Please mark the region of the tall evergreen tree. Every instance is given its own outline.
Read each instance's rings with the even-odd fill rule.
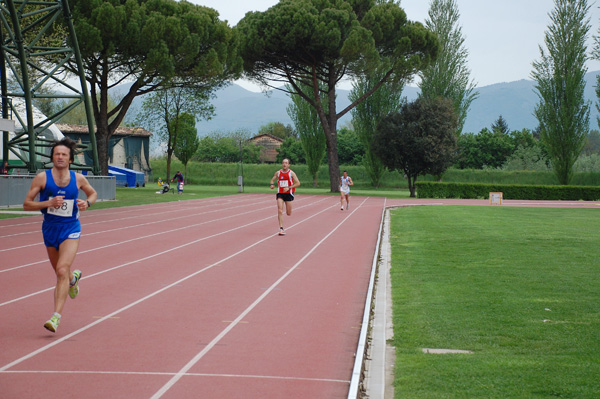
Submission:
[[[317,187],[317,175],[326,150],[325,135],[317,113],[316,109],[300,96],[296,94],[290,94],[292,102],[287,106],[287,112],[294,124],[297,132],[300,138],[301,144],[304,151],[307,167],[313,179],[313,186]],[[310,88],[304,87],[302,88],[310,93]],[[298,84],[302,87],[302,82]]]
[[[187,174],[187,164],[191,159],[198,149],[200,143],[197,135],[196,122],[194,115],[190,113],[184,112],[177,117],[177,120],[171,121],[172,127],[169,129],[172,131],[177,130],[177,134],[178,140],[173,150],[178,159],[184,164],[184,179]]]
[[[590,27],[588,0],[555,0],[555,8],[550,14],[551,24],[545,34],[545,42],[547,52],[540,46],[541,59],[533,63],[534,70],[532,74],[539,100],[534,112],[539,122],[541,139],[547,150],[555,173],[560,184],[569,184],[573,171],[573,166],[583,148],[589,129],[590,102],[584,99],[587,52],[586,42]]]
[[[352,111],[352,123],[355,131],[363,145],[365,150],[363,161],[363,165],[371,181],[372,187],[378,187],[386,168],[381,160],[375,153],[372,148],[372,141],[376,131],[377,125],[382,118],[391,113],[398,111],[402,105],[401,100],[401,94],[404,87],[404,82],[400,81],[395,83],[385,83],[375,92],[364,101],[356,106]],[[355,101],[368,91],[373,84],[381,79],[385,72],[384,67],[377,70],[357,78],[353,84],[353,88],[349,96],[350,101]]]
[[[456,0],[432,0],[425,25],[428,29],[437,34],[440,44],[440,53],[434,63],[420,72],[421,81],[419,85],[422,97],[430,99],[441,97],[451,99],[458,117],[457,135],[461,134],[471,103],[477,98],[478,94],[475,90],[475,84],[470,78],[470,71],[467,66],[468,52],[464,45],[465,38],[462,33],[462,29],[459,23],[460,14]]]
[[[593,37],[594,41],[594,46],[591,55],[592,58],[600,62],[600,29],[599,27],[597,35]],[[596,103],[596,108],[600,114],[600,73],[596,77],[596,81],[595,92],[598,99]],[[597,117],[597,124],[600,129],[600,117]]]
[[[501,114],[498,119],[491,125],[492,132],[497,133],[504,135],[508,135],[510,132],[510,130],[507,123],[505,119],[504,119]]]

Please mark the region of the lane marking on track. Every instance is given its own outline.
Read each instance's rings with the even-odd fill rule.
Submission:
[[[132,239],[122,241],[115,243],[78,252],[78,255],[87,253],[112,247],[155,236],[178,231],[181,230],[200,226],[206,224],[224,220],[252,213],[270,208],[270,206],[264,206],[266,207],[251,210],[233,215],[185,226],[170,230],[165,230],[155,233],[149,235],[136,237]],[[154,222],[136,225],[97,232],[85,234],[85,237],[91,236],[97,234],[110,232],[121,231],[128,228],[137,227],[158,223],[162,223],[162,221]],[[0,270],[0,273],[16,270],[26,267],[34,266],[48,262],[47,258],[39,261],[34,262],[6,269]],[[28,247],[32,246],[43,245],[42,241],[39,242],[20,247],[15,247],[4,250],[0,250],[0,252]],[[258,205],[265,201],[254,203],[253,205]],[[190,218],[187,215],[180,218]],[[214,213],[214,211],[201,214]]]
[[[126,212],[131,215],[132,211],[131,207],[126,207],[127,209],[114,212],[99,212],[98,214],[88,215],[80,214],[86,221],[86,226],[110,222],[113,220],[105,221],[107,220],[95,221],[88,221],[88,219],[100,217],[104,219],[108,216],[115,215],[119,215]],[[30,234],[34,234],[39,232],[39,229],[24,232],[16,233],[0,236],[0,239]],[[179,212],[182,210],[178,209],[174,209],[171,207],[170,209],[151,214],[149,213],[144,214],[144,216],[157,216],[155,215],[163,216],[168,213]],[[5,227],[12,227],[28,225],[41,225],[43,219],[33,222],[25,223],[17,225],[10,225]],[[119,220],[123,220],[139,218],[139,215],[132,215],[134,216],[120,217]],[[207,205],[203,204],[197,208],[210,207],[208,206],[215,206],[210,204]],[[42,212],[36,212],[38,216],[42,216]],[[115,208],[119,210],[124,208]],[[221,205],[218,203],[214,205]]]
[[[292,267],[277,280],[273,283],[269,289],[262,294],[249,306],[229,325],[219,334],[201,351],[197,354],[178,372],[158,391],[150,399],[159,399],[184,376],[185,376],[192,367],[196,364],[216,345],[238,324],[257,306],[302,263],[335,232],[370,198],[366,197],[360,205],[356,208],[316,244]]]
[[[258,223],[265,221],[271,218],[271,216],[251,222],[251,223],[218,233],[198,239],[188,243],[139,259],[91,274],[86,275],[85,279],[87,279],[113,271],[129,265],[137,263],[160,256],[178,249],[212,238]],[[48,287],[48,288],[20,297],[1,303],[0,302],[0,307],[26,299],[49,291],[53,291],[56,287]],[[96,250],[103,249],[138,240],[139,238],[132,239],[123,241],[94,249],[80,252],[83,253],[92,252]],[[300,207],[301,208],[311,206],[323,201],[328,198],[325,198]],[[49,262],[46,260],[17,267],[19,268]],[[231,215],[224,218],[214,220],[210,222],[219,221],[233,217],[237,215]],[[165,234],[164,231],[141,238],[147,238],[153,236]],[[187,226],[167,232],[179,231],[191,226]],[[256,210],[243,213],[254,213]],[[203,222],[196,225],[201,225],[209,222]],[[5,269],[0,272],[7,271],[11,269]],[[166,287],[170,287],[173,285],[171,284]],[[267,209],[266,207],[260,209]]]
[[[103,375],[146,376],[172,376],[176,373],[158,372],[131,372],[109,371],[61,371],[39,370],[17,370],[13,371],[2,371],[0,374],[60,374],[75,375],[79,374],[84,375]],[[233,378],[256,379],[267,379],[280,380],[299,381],[322,382],[335,382],[349,384],[351,381],[336,379],[326,379],[303,377],[277,376],[254,375],[236,374],[221,374],[199,373],[188,373],[184,376],[199,377],[216,377]]]
[[[144,239],[168,233],[170,233],[207,224],[224,220],[258,211],[269,209],[271,207],[265,206],[265,207],[244,212],[233,215],[181,227],[169,230],[165,230],[144,236],[139,236],[132,239],[122,241],[78,252],[77,255],[84,254],[112,247],[117,246]],[[139,227],[163,222],[159,221],[130,226],[86,234],[85,237],[88,237],[97,234],[113,232],[119,232],[129,228]],[[0,270],[0,273],[16,270],[26,267],[47,263],[47,258],[39,261],[34,262],[6,269]],[[15,250],[33,246],[44,245],[42,241],[37,243],[19,247],[15,247],[4,250],[0,250],[0,252],[11,250]],[[180,218],[189,218],[189,216],[183,216]]]
[[[165,218],[159,220],[122,227],[94,232],[85,234],[86,237],[95,235],[108,233],[121,230],[146,226],[156,224],[165,223]],[[30,244],[17,247],[13,247],[4,249],[0,249],[0,252],[3,252],[12,250],[16,250],[39,245],[43,245],[42,241]],[[4,236],[0,236],[0,239],[21,235],[35,233],[40,233],[40,228],[29,232],[19,233]],[[218,212],[220,212],[225,208],[207,211],[200,213],[195,213],[194,216],[200,216]],[[188,213],[181,216],[169,218],[168,221],[175,221],[181,219],[186,219],[190,217]],[[111,223],[115,221],[114,219],[97,222],[85,223],[86,227],[91,225],[103,223]],[[139,214],[134,216],[118,218],[119,222],[130,219],[140,219]],[[249,206],[247,203],[242,205],[226,208],[231,209],[245,207]],[[250,204],[252,206],[268,202],[264,200]],[[146,216],[155,216],[157,215],[164,216],[163,212]],[[176,210],[177,212],[181,212],[181,210]]]
[[[1,367],[0,372],[5,371],[73,337],[133,307],[188,280],[229,260],[251,249],[267,240],[272,239],[277,236],[277,232],[269,235],[242,249],[208,266],[174,282],[123,307],[101,318],[34,351],[16,360]],[[272,218],[272,216],[265,218],[207,237],[202,238],[138,260],[126,263],[108,270],[103,271],[92,275],[90,277],[123,267],[165,254],[213,237],[231,232]],[[332,207],[328,206],[322,210],[309,216],[303,220],[291,226],[292,228],[313,218],[330,209]],[[327,197],[305,206],[310,206],[330,198]],[[0,306],[16,301],[15,300],[0,304]],[[51,288],[45,291],[53,290],[55,288]],[[237,322],[243,318],[237,318]]]

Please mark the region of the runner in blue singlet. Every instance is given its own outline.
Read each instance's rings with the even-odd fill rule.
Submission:
[[[86,178],[81,174],[70,171],[70,165],[74,160],[74,152],[77,144],[68,138],[64,138],[52,146],[51,151],[52,169],[40,173],[36,175],[27,194],[23,205],[25,210],[40,210],[44,215],[44,220],[42,226],[43,236],[50,262],[56,274],[56,284],[54,294],[54,314],[43,326],[51,332],[56,332],[66,300],[67,294],[74,299],[79,291],[79,281],[81,277],[81,271],[77,270],[71,271],[71,266],[74,260],[78,248],[81,229],[79,219],[79,212],[87,209],[97,200],[97,194]],[[79,188],[86,194],[87,199],[83,200],[78,198]],[[39,201],[34,200],[39,193]]]

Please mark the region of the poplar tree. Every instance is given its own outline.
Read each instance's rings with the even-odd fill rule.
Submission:
[[[287,112],[294,124],[297,133],[298,133],[305,156],[307,167],[310,174],[313,179],[313,186],[316,187],[318,182],[316,178],[326,150],[325,136],[316,109],[312,106],[300,96],[296,94],[290,94],[291,102],[287,108]],[[311,92],[310,88],[303,88],[309,93]]]
[[[170,130],[172,131],[177,130],[177,134],[178,140],[173,150],[178,159],[184,164],[184,180],[187,175],[187,165],[198,149],[200,143],[197,135],[196,122],[194,115],[190,113],[184,112],[178,116],[176,121],[171,122],[172,126]]]
[[[534,112],[540,126],[540,138],[548,152],[552,166],[560,184],[568,185],[573,175],[573,166],[583,149],[589,129],[590,102],[584,100],[585,76],[587,69],[584,63],[588,60],[586,42],[591,25],[588,16],[590,8],[586,0],[556,0],[554,10],[549,14],[551,22],[544,39],[547,51],[540,46],[541,59],[534,62],[532,75],[539,100]]]
[[[352,110],[352,122],[354,129],[365,149],[365,153],[362,162],[366,172],[370,179],[373,186],[377,188],[385,171],[385,166],[377,154],[373,151],[372,144],[373,138],[376,132],[377,125],[382,118],[399,110],[402,104],[401,99],[401,94],[405,83],[401,81],[396,83],[385,83],[375,92]],[[379,68],[379,69],[356,79],[349,97],[350,101],[355,101],[368,91],[373,84],[381,79],[386,68]]]
[[[478,93],[474,91],[475,85],[470,78],[470,71],[467,66],[468,52],[464,45],[465,39],[462,33],[462,29],[459,24],[460,14],[455,0],[432,0],[428,14],[429,18],[425,20],[425,26],[437,35],[440,43],[440,52],[436,60],[429,66],[420,72],[421,81],[419,85],[421,92],[420,96],[430,100],[440,96],[451,100],[458,117],[457,135],[461,134],[471,103],[477,98]]]
[[[594,60],[600,61],[600,29],[599,27],[597,35],[593,37],[594,45],[591,56]],[[596,76],[596,82],[595,91],[598,101],[595,106],[600,114],[600,74]],[[600,128],[600,117],[597,117],[597,123]]]

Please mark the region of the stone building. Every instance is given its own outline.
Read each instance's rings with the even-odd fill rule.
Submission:
[[[262,147],[260,155],[260,162],[271,163],[275,163],[278,154],[277,150],[282,144],[284,140],[278,137],[266,133],[255,136],[248,140],[250,142]]]

